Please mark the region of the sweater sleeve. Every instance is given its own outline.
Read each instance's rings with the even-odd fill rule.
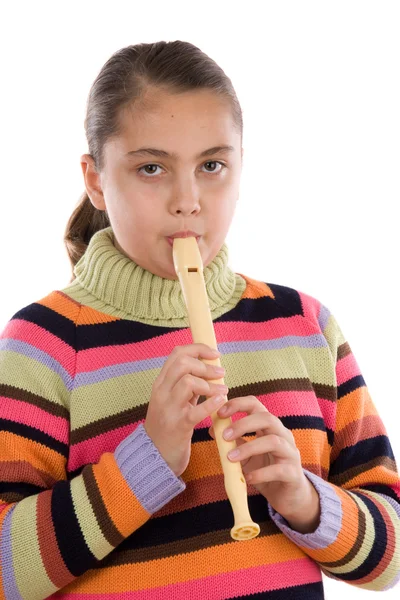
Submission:
[[[0,600],[7,598],[38,600],[46,598],[92,568],[126,538],[145,523],[158,510],[186,488],[184,482],[171,471],[141,426],[124,439],[113,452],[103,453],[97,463],[85,465],[80,474],[68,480],[66,469],[69,449],[69,399],[75,367],[74,323],[37,303],[25,308],[11,318],[0,335]]]
[[[330,348],[335,366],[337,387],[336,418],[328,481],[304,469],[305,474],[319,493],[321,512],[320,523],[314,532],[303,534],[291,529],[287,521],[269,505],[269,513],[279,528],[307,554],[317,562],[325,575],[357,587],[377,591],[382,591],[394,587],[400,579],[400,479],[392,449],[385,427],[376,409],[352,351],[337,322],[326,307],[322,306],[319,317],[322,330]]]

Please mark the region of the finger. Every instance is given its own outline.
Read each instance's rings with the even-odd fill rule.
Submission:
[[[224,438],[230,441],[249,433],[252,433],[258,430],[263,430],[265,436],[265,433],[278,435],[282,437],[289,443],[295,446],[292,433],[282,423],[279,418],[267,412],[256,412],[233,422],[230,428],[232,431],[231,437],[226,438],[224,432]]]
[[[230,399],[226,406],[223,407],[224,411],[220,409],[218,412],[219,416],[230,416],[236,412],[247,412],[248,414],[252,414],[256,412],[266,412],[270,414],[267,408],[254,396],[246,396],[244,397],[238,397]]]
[[[199,405],[195,406],[192,410],[188,411],[186,416],[188,423],[192,428],[215,412],[226,401],[226,397],[222,396],[213,396],[205,401]]]
[[[293,483],[299,480],[298,469],[296,466],[283,463],[277,463],[260,469],[254,470],[246,474],[245,475],[246,480],[252,484],[276,482]]]
[[[176,346],[168,357],[157,379],[157,386],[168,384],[166,390],[170,392],[177,382],[185,373],[190,373],[193,368],[196,373],[200,374],[204,372],[204,368],[199,365],[203,358],[209,361],[216,360],[219,362],[220,353],[216,354],[213,351],[208,345],[199,343],[183,346]]]
[[[260,438],[256,438],[244,444],[238,445],[238,454],[232,457],[228,452],[228,458],[235,462],[245,460],[252,457],[269,453],[275,457],[282,460],[294,461],[299,460],[299,451],[283,438],[274,434],[270,435],[267,435]]]
[[[244,444],[250,443],[248,442],[250,441],[243,438],[238,438],[234,441],[236,441],[236,444],[238,447]],[[215,434],[213,426],[211,426],[208,431],[209,434],[212,439],[215,439]]]

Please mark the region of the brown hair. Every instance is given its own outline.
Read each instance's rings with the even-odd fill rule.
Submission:
[[[97,173],[101,172],[104,166],[103,148],[107,141],[118,134],[120,130],[119,116],[123,108],[131,106],[139,100],[148,85],[164,88],[174,94],[195,89],[208,89],[227,99],[231,106],[234,125],[242,135],[243,128],[242,111],[231,81],[221,68],[209,57],[197,47],[188,42],[178,40],[170,42],[162,41],[127,46],[114,53],[105,63],[91,87],[87,102],[86,117],[84,122],[89,152],[93,159]],[[83,255],[92,236],[98,231],[111,225],[107,213],[94,207],[85,191],[80,198],[67,224],[64,235],[64,240],[69,258],[73,268]],[[73,273],[71,283],[75,277]]]

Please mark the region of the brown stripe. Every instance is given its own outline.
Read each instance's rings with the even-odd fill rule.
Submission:
[[[36,521],[37,533],[41,556],[48,576],[50,580],[57,588],[61,588],[68,584],[74,577],[68,569],[65,564],[59,549],[51,515],[52,490],[48,490],[38,495],[37,504],[37,517]]]
[[[230,388],[228,395],[228,399],[241,396],[256,395],[254,396],[284,391],[314,391],[317,397],[335,401],[336,399],[336,387],[322,384],[313,383],[307,378],[282,378],[280,379],[263,381]],[[200,396],[201,401],[205,400],[206,396]]]
[[[348,342],[345,342],[339,346],[337,350],[337,361],[343,358],[352,352]]]
[[[379,456],[368,462],[349,469],[337,475],[330,476],[330,482],[341,487],[346,483],[352,479],[378,466],[383,466],[395,473],[396,471],[396,464],[394,460],[388,457],[384,456]]]
[[[17,400],[23,401],[33,405],[55,416],[69,420],[69,412],[65,407],[58,405],[40,396],[20,388],[9,385],[0,384],[0,396],[3,396]]]
[[[261,395],[283,391],[314,391],[318,398],[322,398],[334,401],[336,400],[336,388],[332,386],[320,384],[313,384],[308,378],[283,378],[275,380],[258,382],[230,388],[228,395],[228,400],[232,398],[251,395]],[[148,403],[144,403],[141,405],[103,418],[71,431],[70,438],[70,444],[73,445],[126,425],[140,421],[146,418]],[[197,403],[200,404],[206,400],[206,396],[201,395]]]
[[[94,476],[92,465],[86,465],[83,470],[82,473],[88,496],[100,528],[104,536],[111,545],[115,547],[119,545],[124,539],[124,538],[116,528],[107,511],[101,496],[101,494]]]
[[[144,404],[137,407],[126,410],[98,420],[76,429],[72,430],[70,436],[70,444],[73,445],[109,431],[113,430],[131,423],[138,422],[146,417],[147,409],[147,404]]]
[[[57,480],[45,471],[35,468],[28,462],[24,460],[19,461],[5,461],[0,463],[0,467],[1,481],[16,482],[22,482],[36,485],[45,489],[50,489],[55,484]]]
[[[313,387],[317,398],[324,399],[334,402],[338,401],[337,400],[337,390],[336,386],[332,386],[323,384],[313,383]]]
[[[366,519],[365,515],[358,505],[356,505],[358,510],[358,532],[356,540],[354,544],[346,555],[340,559],[336,561],[332,562],[319,562],[320,565],[328,569],[331,568],[344,566],[350,562],[357,554],[360,550],[365,536],[366,528]],[[354,503],[355,501],[351,496],[348,491],[344,490],[351,498]]]
[[[18,502],[24,498],[23,494],[18,493],[14,492],[3,492],[0,497],[0,502],[2,503],[11,504],[15,502]]]

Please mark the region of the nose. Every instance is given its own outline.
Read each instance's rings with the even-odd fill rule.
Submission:
[[[171,202],[171,210],[173,214],[181,214],[185,216],[195,214],[199,212],[200,208],[200,204],[197,198],[189,195],[184,195],[177,198]]]

